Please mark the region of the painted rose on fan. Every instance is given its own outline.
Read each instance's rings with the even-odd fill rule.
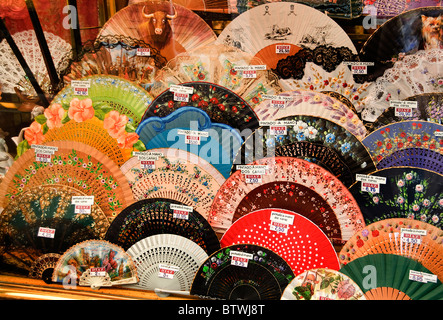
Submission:
[[[37,145],[43,143],[44,139],[44,137],[42,125],[35,121],[24,131],[24,139],[28,142],[29,146],[35,144]]]
[[[62,121],[65,116],[65,111],[62,106],[63,105],[56,103],[52,103],[49,107],[45,109],[44,114],[46,118],[46,123],[49,129],[58,128],[62,126],[63,125]]]
[[[81,100],[77,99],[79,98],[75,98],[73,99],[72,99],[69,105],[68,114],[69,118],[72,119],[77,122],[82,122],[93,118],[95,114],[95,111],[93,107],[92,100],[88,98]]]
[[[127,116],[125,115],[120,115],[118,111],[113,110],[108,113],[105,118],[103,122],[104,127],[110,135],[112,137],[116,139],[120,137],[123,133],[129,120]]]

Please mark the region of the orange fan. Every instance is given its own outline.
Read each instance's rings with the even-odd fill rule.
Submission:
[[[42,185],[60,184],[69,186],[88,195],[93,195],[95,203],[101,207],[107,217],[111,220],[125,207],[134,201],[128,182],[118,166],[108,157],[94,148],[79,142],[54,141],[46,143],[45,147],[55,147],[59,149],[52,154],[48,163],[37,160],[35,149],[30,149],[21,155],[13,164],[5,176],[0,189],[0,206],[5,207],[13,198],[32,187]]]
[[[285,42],[278,42],[273,44],[272,44],[265,47],[260,50],[255,54],[255,58],[260,59],[266,65],[268,70],[272,70],[276,68],[279,60],[286,58],[295,54],[303,47],[289,43]]]

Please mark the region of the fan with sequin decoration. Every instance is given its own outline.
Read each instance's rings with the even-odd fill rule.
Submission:
[[[81,286],[89,286],[94,289],[98,289],[102,287],[118,286],[123,285],[127,286],[138,282],[138,274],[136,265],[130,255],[120,247],[105,240],[88,240],[77,243],[65,251],[58,260],[53,272],[53,282],[62,283],[64,287],[75,287],[77,284]]]
[[[346,275],[336,270],[327,268],[314,268],[297,275],[286,288],[282,296],[281,300],[366,300],[362,290],[360,288],[353,280]]]
[[[355,234],[342,248],[339,253],[339,262],[343,266],[356,259],[363,256],[380,253],[400,255],[417,261],[434,274],[441,280],[443,279],[443,231],[439,228],[425,222],[406,218],[394,218],[390,219],[384,219],[370,224],[364,229]]]
[[[356,259],[344,266],[339,271],[353,280],[360,288],[364,292],[366,300],[439,300],[443,295],[443,284],[426,268],[418,262],[402,256],[390,254],[371,254]]]
[[[236,170],[235,165],[246,164],[262,157],[278,156],[297,157],[318,164],[332,173],[340,179],[345,186],[349,186],[355,182],[355,175],[375,171],[375,165],[369,152],[360,140],[345,128],[334,122],[314,116],[298,116],[294,116],[281,118],[262,126],[246,139],[238,153],[232,171]]]
[[[331,242],[318,226],[308,219],[301,215],[295,212],[278,208],[272,208],[270,209],[263,209],[251,212],[245,215],[233,223],[226,231],[220,239],[221,246],[225,247],[236,244],[246,244],[248,243],[265,247],[273,251],[284,259],[290,266],[293,272],[297,275],[310,269],[323,267],[337,270],[340,268],[336,252]]]
[[[215,233],[205,218],[196,211],[180,202],[172,200],[159,198],[147,199],[138,201],[122,210],[117,217],[113,220],[106,233],[105,239],[120,246],[126,250],[137,242],[149,236],[166,233],[179,235],[189,239],[198,244],[208,255],[220,248],[220,243]]]
[[[377,221],[393,218],[406,218],[424,221],[441,229],[443,216],[441,208],[443,207],[442,175],[428,170],[410,167],[397,167],[378,170],[370,174],[369,181],[373,181],[374,186],[366,186],[361,184],[369,180],[365,178],[351,186],[349,190],[360,207],[366,224],[370,224]]]
[[[77,213],[77,206],[72,203],[74,197],[82,197],[86,194],[68,186],[53,184],[32,187],[18,195],[2,210],[0,217],[0,234],[2,269],[5,271],[22,274],[28,274],[32,277],[43,276],[43,271],[47,269],[47,265],[39,271],[41,260],[49,254],[61,254],[71,246],[80,241],[92,239],[103,239],[110,222],[97,204],[92,204],[87,214]]]

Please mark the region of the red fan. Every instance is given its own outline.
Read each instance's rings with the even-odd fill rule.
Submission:
[[[222,247],[226,247],[234,244],[244,244],[249,243],[265,247],[275,252],[283,258],[289,264],[296,275],[314,268],[327,268],[337,270],[340,268],[338,258],[333,246],[326,235],[312,222],[308,219],[292,211],[280,209],[264,209],[249,213],[232,224],[222,237],[220,241]]]

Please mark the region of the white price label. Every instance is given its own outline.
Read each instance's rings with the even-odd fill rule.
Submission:
[[[175,101],[182,102],[189,102],[189,95],[188,93],[174,92],[173,100]]]
[[[240,170],[242,174],[252,174],[250,175],[258,174],[262,175],[265,174],[268,169],[268,166],[266,165],[237,165],[235,169]]]
[[[73,94],[77,96],[88,96],[88,90],[90,89],[86,88],[80,88],[74,87],[73,90]]]
[[[92,206],[94,203],[94,196],[72,196],[71,201],[72,205],[73,203],[75,207],[74,209],[74,213],[79,214],[90,214],[91,212]]]
[[[431,282],[433,283],[437,283],[437,275],[432,274],[428,273],[421,272],[413,270],[409,270],[409,280],[414,281],[425,283]]]
[[[271,126],[270,129],[270,134],[273,135],[286,135],[287,133],[287,127],[285,126]]]
[[[276,48],[276,54],[289,54],[291,49],[291,45],[278,45],[277,43]]]
[[[262,183],[262,175],[260,174],[246,174],[245,176],[245,180],[247,184],[251,184]]]
[[[353,65],[352,64],[351,69],[352,74],[359,75],[366,75],[367,73],[367,66],[365,65]]]
[[[179,85],[170,85],[169,89],[171,92],[178,93],[184,93],[188,94],[188,95],[193,93],[194,92],[194,88],[192,87],[183,86]]]
[[[418,229],[413,229],[401,228],[401,242],[405,243],[414,244],[421,244],[422,240],[422,237],[426,235],[427,231],[426,230]]]
[[[386,177],[376,176],[360,174],[356,174],[356,180],[358,181],[365,182],[382,184],[386,184]]]
[[[379,183],[365,182],[361,182],[361,191],[364,192],[374,193],[379,193],[380,191],[380,185]]]
[[[153,160],[140,160],[140,165],[141,169],[150,170],[155,170],[155,161]]]
[[[163,264],[159,264],[159,271],[158,276],[159,278],[168,279],[172,279],[174,278],[174,274],[180,270],[180,268],[176,266]]]
[[[231,260],[231,265],[233,265],[241,267],[247,267],[248,265],[249,260],[253,258],[253,256],[252,254],[239,251],[232,251],[230,252]]]
[[[105,267],[92,267],[94,268],[90,268],[90,276],[95,277],[105,277],[107,273]]]
[[[40,153],[36,153],[35,155],[36,157],[36,161],[48,163],[51,162],[51,155],[49,154]]]
[[[434,136],[437,137],[443,137],[443,131],[434,131]]]
[[[170,209],[174,210],[173,211],[173,216],[174,218],[188,220],[190,212],[193,212],[193,208],[189,206],[180,205],[174,204],[170,204]]]
[[[91,212],[91,205],[75,205],[74,213],[79,214],[90,214]]]
[[[285,109],[287,106],[287,102],[285,100],[281,100],[271,99],[270,104],[272,108],[279,109]]]
[[[294,220],[294,216],[286,213],[272,211],[271,213],[270,220],[271,221],[270,226],[270,230],[279,233],[284,233],[286,234],[289,228],[289,226],[293,224]]]
[[[51,161],[51,155],[53,155],[59,149],[56,147],[41,145],[31,145],[31,148],[34,149],[36,160],[36,161],[48,163]]]
[[[39,237],[50,238],[54,238],[56,229],[54,229],[43,227],[39,227],[38,234],[37,236]]]
[[[257,78],[257,74],[256,70],[246,70],[242,72],[242,77],[246,79],[252,79]]]
[[[136,55],[139,56],[150,56],[151,54],[150,48],[137,48],[137,50]]]

